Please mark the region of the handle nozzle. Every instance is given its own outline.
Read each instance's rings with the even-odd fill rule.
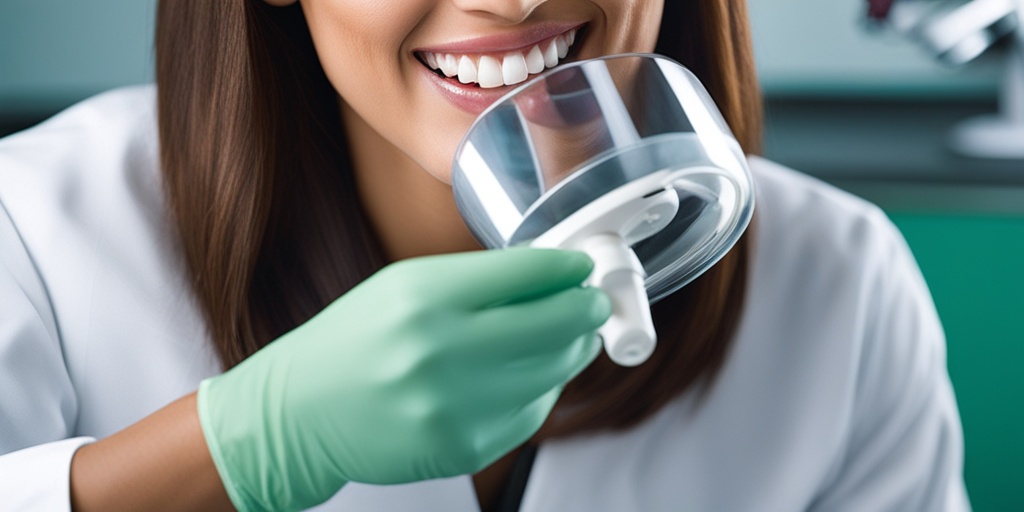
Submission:
[[[639,365],[648,359],[655,349],[656,336],[643,277],[643,267],[635,254],[619,234],[598,234],[585,239],[578,247],[592,258],[595,264],[589,283],[602,289],[610,296],[613,309],[612,316],[598,331],[602,337],[607,354],[617,364],[630,367]]]

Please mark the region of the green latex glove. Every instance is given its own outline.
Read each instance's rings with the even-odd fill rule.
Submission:
[[[564,384],[592,362],[602,347],[594,331],[609,317],[611,305],[600,289],[579,287],[593,268],[589,257],[577,252],[522,248],[411,259],[390,265],[326,307],[322,312],[222,375],[202,381],[198,395],[199,414],[206,442],[233,503],[241,510],[296,510],[322,503],[349,481],[378,484],[401,483],[477,472],[532,436],[546,419]]]

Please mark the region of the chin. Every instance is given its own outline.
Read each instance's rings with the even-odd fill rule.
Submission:
[[[424,174],[430,177],[435,181],[439,182],[445,186],[450,188],[451,184],[451,175],[452,173],[451,164],[453,157],[449,155],[440,161],[435,161],[424,164],[421,164]],[[455,154],[453,150],[452,155]]]

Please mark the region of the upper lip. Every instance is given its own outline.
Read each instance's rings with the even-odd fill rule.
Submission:
[[[473,53],[508,52],[527,48],[573,29],[583,26],[584,22],[546,22],[512,33],[491,35],[417,48],[412,51],[417,52],[452,53]]]

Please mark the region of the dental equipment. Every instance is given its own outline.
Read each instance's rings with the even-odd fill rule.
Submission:
[[[998,115],[965,120],[951,131],[949,143],[953,150],[963,155],[984,158],[1024,159],[1024,0],[869,0],[869,17],[886,24],[895,30],[917,41],[939,60],[950,65],[962,65],[972,61],[994,46],[1005,43],[1006,70],[1000,88]]]
[[[488,249],[521,245],[582,250],[596,262],[588,284],[604,288],[613,302],[613,315],[599,331],[609,358],[622,366],[635,366],[650,358],[657,340],[649,305],[681,288],[715,264],[734,245],[750,221],[753,209],[752,183],[744,154],[710,97],[694,75],[670,59],[655,55],[629,54],[561,65],[508,93],[479,116],[458,147],[453,164],[452,185],[459,211],[478,240]]]

